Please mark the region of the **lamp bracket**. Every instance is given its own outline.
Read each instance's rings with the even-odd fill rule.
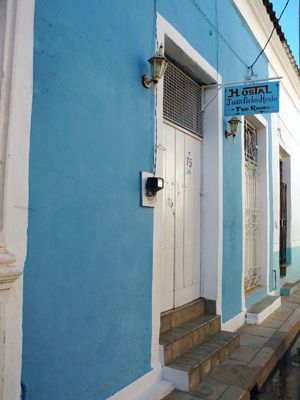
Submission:
[[[206,102],[203,101],[202,103],[201,110],[202,112],[205,111],[206,107],[213,101],[218,94],[218,93],[222,87],[220,86],[215,86],[211,88],[217,89],[213,91],[212,95],[208,98]],[[202,91],[202,99],[206,98],[205,97],[205,89],[210,88],[210,84],[206,86],[203,86],[201,87]]]
[[[143,75],[142,76],[142,82],[143,86],[147,89],[150,89],[151,85],[153,80],[150,78],[145,74]]]
[[[236,135],[232,135],[234,134],[229,131],[227,129],[225,132],[225,138],[228,139],[229,139],[230,136],[234,136]]]

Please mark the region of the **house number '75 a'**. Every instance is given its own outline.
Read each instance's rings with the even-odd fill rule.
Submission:
[[[186,173],[187,175],[191,175],[192,173],[192,161],[191,152],[188,152],[188,154],[186,158],[186,163],[187,169]]]

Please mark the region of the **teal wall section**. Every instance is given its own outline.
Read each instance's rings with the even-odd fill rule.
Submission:
[[[280,282],[281,286],[286,282],[293,283],[300,279],[300,247],[293,247],[291,248],[287,248],[287,255],[288,265],[286,270],[287,274],[286,275]],[[279,252],[275,252],[273,256],[279,259]],[[279,265],[279,260],[278,263]]]
[[[154,6],[152,1],[66,1],[55,0],[48,2],[36,0],[34,58],[34,86],[30,158],[30,182],[28,250],[24,279],[24,343],[22,379],[28,384],[28,400],[96,400],[105,399],[151,369],[151,355],[152,257],[152,210],[140,207],[139,171],[153,169],[154,96],[142,87],[140,77],[148,67],[147,60],[154,52]]]
[[[268,292],[267,287],[262,287],[261,289],[250,295],[246,296],[245,303],[246,308],[249,309],[250,307],[264,298],[268,295]]]
[[[28,400],[104,400],[151,369],[153,211],[140,206],[139,172],[153,170],[154,122],[154,95],[142,87],[139,77],[150,70],[146,60],[153,55],[155,44],[155,8],[159,11],[222,76],[224,83],[246,79],[247,67],[261,50],[231,1],[203,0],[174,0],[82,1],[36,0],[34,58],[34,88],[30,156],[30,182],[28,250],[24,279],[24,329],[22,378],[28,386]],[[222,290],[222,304],[223,322],[241,312],[242,255],[242,213],[241,140],[239,134],[235,144],[224,139],[224,240]],[[262,56],[254,68],[258,79],[268,75],[266,59]]]
[[[270,273],[270,289],[276,290],[277,293],[279,293],[280,289],[280,276],[279,257],[279,252],[275,252],[274,254],[273,252],[273,268],[271,268]]]

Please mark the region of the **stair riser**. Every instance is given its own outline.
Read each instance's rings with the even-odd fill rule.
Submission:
[[[160,333],[163,333],[171,329],[181,325],[204,314],[205,312],[205,301],[199,301],[191,304],[191,306],[182,307],[162,314],[161,317]]]
[[[164,377],[169,380],[174,382],[176,388],[183,391],[189,392],[194,390],[216,367],[227,359],[239,346],[240,341],[238,335],[214,353],[206,360],[199,365],[188,372],[178,370],[168,367],[164,367],[163,372]]]
[[[297,283],[297,284],[288,289],[284,288],[285,287],[281,288],[280,293],[281,296],[291,296],[297,291],[300,289],[300,283]]]
[[[194,347],[202,343],[211,336],[221,331],[221,321],[218,315],[215,319],[204,324],[195,330],[183,336],[174,342],[164,346],[164,364],[166,365],[173,361],[180,356],[191,350]]]
[[[189,375],[193,374],[195,376],[189,378],[189,391],[194,390],[217,366],[226,360],[227,360],[230,355],[238,348],[240,343],[239,340],[239,336],[225,345],[219,350],[215,353],[206,361],[197,368],[196,367],[196,371],[191,371]]]

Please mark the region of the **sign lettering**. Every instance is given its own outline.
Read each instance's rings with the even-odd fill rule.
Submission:
[[[279,81],[275,82],[264,82],[257,84],[249,84],[226,87],[224,93],[224,116],[258,114],[271,113],[275,113],[279,111]]]

